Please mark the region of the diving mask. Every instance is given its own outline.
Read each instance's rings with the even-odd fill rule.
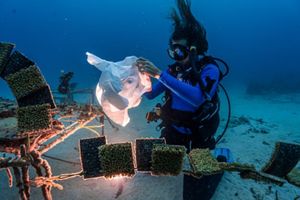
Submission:
[[[181,61],[185,59],[186,59],[189,54],[190,51],[189,48],[183,45],[179,44],[172,44],[168,50],[167,49],[169,57],[177,61]]]

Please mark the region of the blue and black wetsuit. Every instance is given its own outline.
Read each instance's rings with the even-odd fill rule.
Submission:
[[[198,80],[196,82],[192,72],[188,73],[177,70],[176,64],[172,65],[165,71],[161,75],[157,84],[153,86],[152,91],[145,94],[148,99],[153,99],[163,92],[167,93],[169,97],[167,109],[163,109],[164,119],[163,117],[164,128],[160,136],[165,137],[167,144],[185,145],[188,150],[190,149],[190,142],[192,148],[214,148],[211,141],[216,131],[219,124],[219,119],[218,108],[215,109],[208,119],[203,121],[201,124],[194,121],[195,117],[200,113],[202,108],[206,101],[205,93],[213,99],[217,99],[217,91],[220,73],[219,69],[216,65],[211,63],[212,64],[206,64],[199,75],[205,88],[201,87]]]

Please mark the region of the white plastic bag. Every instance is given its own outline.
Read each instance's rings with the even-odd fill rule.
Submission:
[[[129,123],[130,119],[128,113],[128,109],[136,107],[140,104],[141,100],[141,96],[146,92],[151,90],[151,84],[150,77],[139,72],[136,66],[133,66],[133,64],[138,58],[134,56],[126,57],[123,61],[115,62],[107,61],[87,52],[87,61],[92,65],[93,65],[102,72],[99,82],[96,89],[96,94],[98,101],[102,107],[107,116],[116,123],[120,125],[125,126]]]

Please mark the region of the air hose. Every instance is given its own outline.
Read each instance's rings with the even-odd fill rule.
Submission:
[[[198,80],[199,83],[202,90],[203,91],[205,91],[204,89],[205,87],[203,82],[200,76],[201,71],[201,67],[200,69],[197,69],[196,63],[197,59],[197,51],[195,46],[192,46],[190,49],[190,59],[193,71],[196,73]],[[228,128],[230,122],[231,114],[231,104],[228,93],[224,86],[223,86],[219,81],[219,85],[223,90],[227,100],[228,107],[228,111],[227,120],[224,129],[220,135],[216,138],[215,144],[218,144],[225,134]],[[219,69],[221,74],[220,81],[226,76],[228,75],[229,71],[229,67],[227,63],[221,59],[220,58],[212,57],[211,58],[215,61],[217,61],[221,63],[225,66],[225,72],[222,72],[219,67],[217,64],[217,66]],[[207,100],[209,100],[212,98],[205,92],[204,93],[204,94]]]

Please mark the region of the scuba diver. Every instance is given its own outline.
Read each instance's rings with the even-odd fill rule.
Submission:
[[[151,62],[143,58],[139,58],[135,63],[141,73],[145,73],[159,80],[153,87],[151,91],[143,95],[147,98],[153,99],[165,91],[164,101],[163,105],[159,104],[155,107],[155,112],[148,112],[147,117],[148,121],[161,119],[162,123],[158,126],[161,130],[161,137],[165,138],[167,144],[182,145],[186,146],[188,153],[191,149],[198,148],[205,148],[214,149],[216,142],[214,137],[220,122],[219,112],[220,104],[218,94],[218,88],[220,80],[228,73],[228,67],[225,62],[227,70],[226,74],[222,73],[216,61],[224,62],[220,59],[205,55],[208,49],[208,44],[204,27],[198,22],[191,12],[190,1],[184,0],[177,0],[178,14],[174,8],[171,17],[174,26],[174,30],[169,40],[168,55],[175,61],[163,72]]]
[[[222,60],[205,54],[208,49],[208,42],[206,38],[206,32],[203,26],[196,20],[191,11],[191,3],[187,0],[177,0],[178,13],[174,8],[171,17],[174,26],[174,30],[169,40],[168,55],[175,61],[163,72],[151,62],[143,58],[139,58],[135,64],[141,73],[145,73],[159,81],[152,87],[152,91],[145,93],[144,96],[149,99],[153,99],[164,92],[163,105],[158,104],[153,112],[147,113],[146,117],[148,121],[156,121],[161,118],[161,123],[158,127],[161,131],[161,137],[165,138],[167,144],[184,145],[189,153],[190,149],[201,148],[205,148],[214,149],[214,156],[220,162],[232,162],[233,159],[229,149],[225,148],[215,148],[215,146],[220,140],[226,131],[230,118],[230,103],[228,95],[225,89],[219,82],[229,73],[229,66]],[[212,197],[224,173],[205,176],[199,179],[184,173],[183,188],[183,200],[207,200]],[[224,130],[218,137],[214,137],[220,122],[219,112],[220,104],[218,93],[219,85],[224,91],[228,105],[228,118]],[[217,62],[221,63],[225,66],[226,71],[222,72]]]
[[[71,84],[70,82],[74,75],[74,72],[64,72],[62,69],[59,79],[58,92],[61,94],[67,95],[67,98],[65,99],[65,103],[74,103],[74,101],[72,92],[75,88],[77,85],[77,83],[72,82]]]
[[[62,94],[66,94],[70,92],[71,91],[71,87],[69,86],[71,86],[70,81],[73,77],[74,73],[73,72],[69,72],[65,73],[62,69],[61,74],[59,78],[59,82],[58,91]]]

